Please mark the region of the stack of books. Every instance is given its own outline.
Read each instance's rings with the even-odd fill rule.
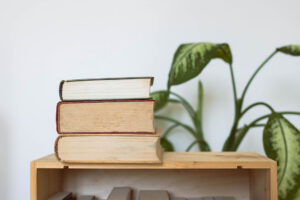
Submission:
[[[56,118],[57,131],[59,135],[55,143],[55,152],[56,156],[60,161],[68,163],[161,163],[161,159],[163,150],[160,144],[160,133],[154,127],[154,100],[150,98],[150,88],[153,82],[153,77],[139,77],[135,78],[126,78],[92,79],[62,81],[59,89],[61,101],[57,103]]]

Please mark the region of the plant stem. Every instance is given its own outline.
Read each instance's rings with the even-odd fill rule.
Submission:
[[[188,112],[195,127],[196,131],[194,131],[196,140],[201,141],[203,142],[198,142],[199,149],[202,151],[210,151],[210,148],[207,142],[205,141],[203,131],[201,125],[202,124],[197,121],[202,119],[198,119],[196,113],[193,108],[189,103],[189,102],[182,97],[178,94],[174,92],[170,91],[170,95],[171,94],[177,97],[180,101],[183,106],[187,111]]]
[[[230,135],[229,136],[226,140],[223,147],[222,151],[233,151],[233,149],[235,142],[235,134],[236,134],[239,121],[239,117],[237,113],[235,116],[235,117],[233,125],[231,129]]]
[[[232,64],[229,65],[230,68],[231,78],[233,90],[234,97],[235,111],[236,113],[238,109],[237,106],[238,99],[237,98],[237,91],[236,87],[235,78],[233,70]]]
[[[196,138],[197,138],[195,131],[189,126],[172,118],[167,117],[165,116],[155,115],[155,118],[158,119],[169,121],[170,121],[184,128]]]
[[[169,97],[168,102],[173,103],[180,103],[180,101],[176,99],[172,99],[170,98]]]
[[[198,141],[196,140],[190,144],[185,151],[187,152],[190,151],[190,150],[194,145],[198,143]]]
[[[198,101],[196,115],[195,117],[198,119],[196,119],[199,125],[199,129],[202,130],[202,123],[203,107],[203,94],[204,94],[203,90],[203,86],[201,81],[199,81],[198,84]]]
[[[241,108],[244,101],[245,96],[250,85],[258,73],[265,65],[277,52],[278,51],[274,51],[271,55],[264,60],[262,64],[258,67],[249,80],[246,85],[243,91],[241,98],[241,106],[240,104]]]
[[[268,115],[264,115],[256,119],[249,124],[249,125],[253,125],[262,120],[269,117],[270,114],[266,114]],[[283,111],[281,112],[276,112],[284,115],[300,115],[300,112],[287,111]]]
[[[245,125],[240,129],[242,130],[238,131],[238,134],[236,138],[235,144],[233,146],[232,150],[235,151],[236,151],[238,147],[242,141],[248,131],[251,127],[247,125]]]
[[[254,103],[247,107],[241,112],[240,117],[241,117],[248,111],[252,108],[256,106],[261,105],[265,106],[271,110],[273,113],[274,111],[274,109],[268,104],[264,102],[257,102],[255,103]]]
[[[163,137],[167,137],[168,135],[169,134],[170,134],[172,130],[176,128],[178,125],[179,127],[179,124],[175,124],[171,126],[165,131],[165,132],[163,136]]]
[[[229,136],[226,141],[223,147],[223,151],[231,151],[234,149],[235,143],[235,138],[236,140],[235,134],[237,133],[237,129],[241,116],[240,114],[246,93],[250,85],[258,73],[265,65],[277,52],[278,51],[274,51],[270,56],[266,58],[266,59],[256,70],[250,78],[245,87],[243,91],[242,95],[240,99],[236,99],[235,104],[235,115],[233,125],[230,132]],[[233,73],[232,74],[232,81],[234,85]]]
[[[234,145],[233,149],[235,152],[238,148],[241,142],[249,130],[252,128],[265,126],[265,124],[257,124],[257,122],[258,122],[269,117],[270,114],[268,114],[260,117],[251,122],[249,125],[245,125],[242,129],[240,133],[237,138],[236,143]],[[300,115],[300,112],[286,111],[282,111],[280,112],[276,112],[285,115]],[[244,127],[244,131],[243,129]]]
[[[238,125],[240,117],[240,109],[241,109],[240,105],[239,100],[237,97],[237,93],[235,79],[232,64],[230,64],[229,67],[230,67],[230,71],[232,84],[234,98],[234,102],[235,112],[233,123],[229,136],[225,142],[223,147],[223,151],[231,151],[231,149],[234,144],[235,140],[235,134],[237,130]]]
[[[252,125],[251,128],[263,127],[267,125],[265,124],[254,124],[256,125]]]
[[[170,95],[171,94],[177,97],[180,101],[180,102],[190,115],[191,118],[193,118],[195,114],[195,112],[193,108],[189,103],[188,101],[187,101],[182,97],[178,94],[174,92],[170,91]]]

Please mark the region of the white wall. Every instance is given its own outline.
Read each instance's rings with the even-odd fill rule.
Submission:
[[[191,1],[167,0],[148,1],[134,0],[130,1],[68,0],[25,0],[27,1],[15,0],[6,1],[2,0],[0,4],[0,72],[1,89],[0,112],[0,156],[0,189],[1,199],[29,199],[29,164],[31,160],[53,152],[53,144],[57,134],[55,128],[55,107],[58,100],[58,84],[61,79],[152,75],[156,77],[153,90],[165,88],[169,69],[174,51],[180,43],[204,41],[219,42],[228,42],[231,46],[234,58],[234,65],[239,93],[241,91],[251,73],[276,47],[291,43],[300,43],[299,9],[300,3],[296,1]],[[197,80],[203,80],[205,91],[205,101],[204,126],[206,137],[214,151],[220,151],[231,125],[233,115],[232,92],[228,67],[221,61],[212,61],[201,75],[194,80],[174,88],[192,103],[196,103]],[[277,110],[300,110],[300,94],[299,90],[300,58],[292,57],[280,54],[273,59],[257,78],[248,93],[246,103],[260,100],[270,102]],[[250,131],[239,151],[255,151],[263,153],[261,128]],[[182,151],[193,140],[179,128],[170,139],[175,142],[178,151]],[[190,124],[189,119],[179,110],[166,109],[163,113],[174,113],[174,116]],[[244,119],[249,122],[261,113],[268,112],[263,108],[258,108]],[[299,128],[299,118],[290,118]]]

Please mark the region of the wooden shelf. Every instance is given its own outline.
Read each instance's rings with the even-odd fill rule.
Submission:
[[[220,153],[208,153],[204,152],[184,153],[171,152],[169,153],[164,153],[162,164],[76,164],[62,163],[57,160],[53,154],[47,156],[31,162],[31,200],[47,200],[48,197],[59,191],[71,191],[78,194],[93,193],[97,195],[101,200],[106,198],[109,191],[115,186],[131,186],[135,189],[165,189],[170,191],[170,193],[178,196],[197,197],[207,195],[230,195],[239,200],[277,200],[277,166],[275,161],[255,153],[224,152]]]

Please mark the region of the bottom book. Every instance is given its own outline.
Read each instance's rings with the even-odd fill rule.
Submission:
[[[70,163],[161,163],[162,161],[163,149],[160,144],[160,132],[153,134],[114,134],[88,135],[84,134],[80,135],[62,135],[58,137],[55,143],[55,154],[59,161]]]

